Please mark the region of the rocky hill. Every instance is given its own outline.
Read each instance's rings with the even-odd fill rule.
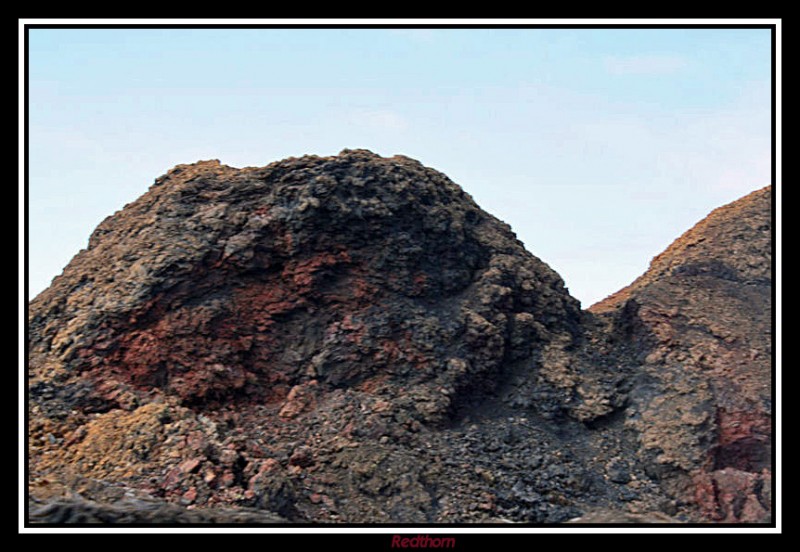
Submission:
[[[125,522],[134,504],[147,504],[147,520],[243,521],[394,523],[489,522],[555,523],[585,516],[666,521],[766,521],[770,519],[771,365],[771,217],[769,188],[716,212],[655,259],[650,271],[627,289],[584,312],[552,268],[525,250],[508,226],[487,213],[447,177],[404,156],[383,158],[365,150],[345,150],[339,156],[293,158],[258,168],[233,169],[214,160],[179,166],[157,179],[147,193],[98,225],[88,245],[29,307],[29,495],[33,522],[96,519]]]
[[[756,521],[769,516],[771,480],[772,411],[772,251],[771,188],[765,188],[716,210],[673,243],[665,252],[653,259],[649,270],[628,287],[592,307],[591,311],[609,319],[641,360],[627,421],[639,434],[641,459],[663,478],[666,474],[681,475],[672,483],[689,487],[681,493],[694,500],[707,518],[724,521]],[[690,483],[682,476],[690,473]]]

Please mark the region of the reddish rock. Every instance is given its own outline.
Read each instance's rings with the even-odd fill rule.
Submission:
[[[230,470],[225,470],[219,478],[218,487],[223,488],[228,488],[234,485],[235,481],[235,474]]]
[[[260,463],[257,472],[258,475],[263,475],[273,473],[279,471],[281,467],[280,463],[276,460],[272,458],[267,458]]]
[[[304,468],[313,465],[314,461],[314,457],[313,450],[309,447],[303,446],[294,450],[289,459],[289,465],[294,466],[302,467]]]
[[[174,489],[179,485],[183,478],[183,473],[181,469],[176,466],[169,471],[166,475],[162,483],[162,487],[166,490],[170,490]]]
[[[181,497],[181,503],[186,504],[191,504],[195,502],[197,498],[197,491],[195,487],[190,487]]]
[[[771,520],[771,505],[763,492],[765,485],[769,486],[770,480],[761,474],[743,471],[731,468],[726,468],[708,473],[699,474],[695,478],[695,499],[705,516],[715,521],[730,523],[740,522],[751,523],[765,523]]]
[[[198,468],[203,459],[200,458],[190,458],[181,463],[178,468],[182,473],[186,474],[195,472]]]
[[[318,384],[317,380],[312,380],[306,383],[292,387],[288,394],[284,404],[279,412],[279,417],[287,419],[291,419],[295,418],[305,410],[313,407],[315,398],[315,394],[318,390]]]
[[[554,270],[525,250],[508,226],[480,209],[464,191],[445,176],[401,155],[386,159],[363,150],[346,150],[337,156],[292,158],[263,167],[237,169],[212,161],[178,166],[159,179],[144,195],[101,223],[81,251],[29,308],[29,452],[32,495],[80,482],[79,492],[105,502],[116,488],[161,493],[166,501],[217,508],[247,506],[275,512],[294,522],[444,523],[489,522],[557,523],[578,517],[587,509],[627,510],[650,520],[678,515],[694,521],[750,521],[771,516],[771,225],[769,188],[714,213],[656,258],[646,275],[589,311],[582,311]]]

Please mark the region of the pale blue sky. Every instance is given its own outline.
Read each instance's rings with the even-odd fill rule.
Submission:
[[[651,258],[711,210],[770,183],[770,30],[764,29],[246,29],[29,29],[29,281],[31,298],[44,289],[83,246],[97,223],[146,191],[154,179],[176,164],[216,158],[231,166],[260,166],[289,156],[335,154],[345,148],[366,148],[385,156],[405,154],[448,175],[488,211],[509,223],[528,249],[560,272],[571,292],[587,306],[626,285],[646,269]]]

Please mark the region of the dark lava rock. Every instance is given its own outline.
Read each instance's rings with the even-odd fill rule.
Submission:
[[[157,500],[147,500],[131,498],[125,498],[112,503],[99,503],[74,496],[50,501],[44,504],[32,498],[29,500],[30,520],[36,524],[180,524],[285,524],[286,520],[264,511],[253,509],[238,509],[222,508],[203,510],[191,510]]]
[[[625,484],[631,481],[628,464],[620,459],[615,459],[607,465],[607,472],[609,480],[615,483]]]
[[[176,507],[204,513],[253,508],[292,522],[423,523],[502,522],[561,523],[590,510],[657,512],[680,497],[681,514],[696,519],[751,520],[769,515],[767,486],[769,413],[761,403],[770,393],[754,386],[770,382],[763,324],[770,316],[762,293],[770,285],[769,262],[747,224],[739,232],[746,271],[722,253],[659,263],[659,272],[590,312],[582,312],[555,272],[523,248],[508,226],[485,212],[449,178],[401,155],[386,159],[364,150],[346,150],[337,156],[292,158],[259,168],[234,169],[213,161],[178,166],[157,180],[146,194],[99,224],[88,245],[29,307],[29,493],[53,504],[77,493],[101,509],[132,493],[165,505],[164,522]],[[743,395],[735,376],[745,350],[760,366]],[[730,237],[724,227],[701,246],[716,251],[714,240]],[[739,309],[761,309],[748,324]],[[662,338],[664,315],[673,329],[668,340]],[[717,291],[734,300],[714,299]]]

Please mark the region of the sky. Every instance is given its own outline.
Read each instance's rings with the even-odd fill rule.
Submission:
[[[383,156],[407,155],[441,172],[463,187],[484,209],[508,223],[528,250],[555,269],[585,308],[630,283],[647,269],[651,259],[715,208],[771,183],[771,37],[769,29],[678,28],[418,28],[194,29],[177,27],[168,29],[28,28],[28,170],[27,174],[28,280],[30,299],[46,288],[83,247],[98,223],[144,193],[155,179],[177,164],[213,158],[233,167],[260,166],[291,156],[336,154],[346,148],[365,148]]]

